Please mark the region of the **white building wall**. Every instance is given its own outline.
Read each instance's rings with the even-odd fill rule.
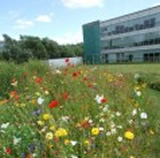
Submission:
[[[59,59],[49,59],[48,62],[49,66],[57,68],[62,67],[66,67],[67,66],[67,62],[65,60],[68,58],[61,58]],[[73,58],[69,58],[68,57],[69,61],[70,64],[79,65],[83,64],[83,58],[81,57],[71,57]]]

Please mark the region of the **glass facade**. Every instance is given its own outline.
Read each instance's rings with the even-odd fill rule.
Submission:
[[[147,16],[140,18],[135,19],[133,20],[129,20],[125,22],[121,23],[117,23],[116,25],[112,25],[106,26],[101,28],[101,36],[108,36],[120,34],[130,32],[142,30],[155,27],[160,26],[160,13],[156,13],[158,14],[152,14],[154,15]]]
[[[118,21],[122,21],[117,18],[117,22],[114,22],[114,24],[112,24],[111,19],[109,24],[105,24],[100,28],[101,42],[101,50],[103,55],[104,53],[106,58],[105,61],[108,62],[132,62],[137,61],[135,62],[150,61],[160,61],[160,5],[159,7],[159,12],[153,14],[149,13],[149,15],[141,16],[133,19],[133,18],[127,20],[123,20],[123,23]],[[150,11],[152,10],[151,8]]]
[[[84,25],[83,24],[84,46],[84,58],[93,63],[104,62],[108,63],[125,62],[140,62],[147,61],[151,62],[153,61],[160,62],[160,6],[155,7],[144,10],[134,13],[117,18],[105,21],[102,22],[98,21]]]
[[[100,41],[100,21],[96,21],[85,25],[83,25],[83,30],[84,46],[84,61],[87,63],[100,63],[101,61],[101,57],[100,52],[101,54]]]
[[[102,49],[107,49],[105,50],[111,49],[115,49],[124,48],[133,47],[144,46],[151,45],[160,44],[160,31],[156,31],[156,32],[147,33],[143,34],[139,34],[131,36],[121,37],[117,38],[104,41],[101,42],[101,45]]]

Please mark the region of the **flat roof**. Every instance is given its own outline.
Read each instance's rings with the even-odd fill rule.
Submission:
[[[145,9],[137,11],[127,14],[117,17],[113,18],[107,20],[101,21],[101,23],[110,22],[110,21],[119,19],[123,18],[134,15],[139,14],[145,12],[149,12],[147,11],[153,10],[159,8],[159,12],[160,10],[160,5],[159,5]]]
[[[94,25],[96,23],[100,23],[100,20],[96,20],[82,25],[84,27],[90,25]]]

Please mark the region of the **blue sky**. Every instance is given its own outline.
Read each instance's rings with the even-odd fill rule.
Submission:
[[[1,35],[5,33],[14,38],[18,39],[19,35],[30,35],[42,37],[48,37],[62,44],[71,43],[82,42],[82,25],[89,22],[97,20],[105,20],[136,11],[154,6],[160,4],[160,0],[13,0],[15,1],[7,0],[0,0],[0,40],[3,39]]]

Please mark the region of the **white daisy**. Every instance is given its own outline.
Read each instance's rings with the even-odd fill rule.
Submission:
[[[147,119],[148,115],[147,117],[147,113],[143,112],[140,114],[141,119]]]
[[[4,129],[6,129],[9,125],[11,123],[8,122],[6,123],[1,124],[1,128]]]
[[[122,142],[123,140],[124,139],[120,136],[118,136],[117,140],[119,141],[117,142]]]
[[[40,97],[37,99],[37,102],[40,106],[44,101],[44,99]]]

